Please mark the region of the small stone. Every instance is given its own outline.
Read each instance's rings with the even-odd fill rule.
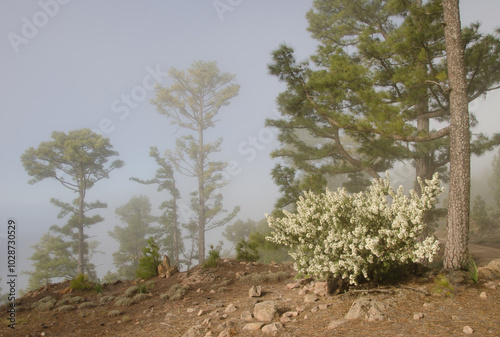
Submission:
[[[187,310],[187,313],[192,313],[197,309],[193,308],[187,308],[186,312]]]
[[[246,311],[241,314],[241,319],[247,322],[251,322],[253,319],[253,317],[251,313],[247,311]],[[260,330],[260,327],[259,328]]]
[[[456,315],[452,315],[451,318],[453,321],[459,321],[462,319],[460,317]]]
[[[286,286],[287,289],[293,289],[301,287],[299,286],[301,285],[297,282],[295,283],[288,283]]]
[[[282,323],[286,323],[291,322],[291,319],[288,317],[281,317],[280,322]]]
[[[487,293],[485,292],[481,292],[480,294],[480,298],[486,299],[487,297]]]
[[[314,285],[314,293],[320,296],[326,296],[327,294],[327,282],[316,282]]]
[[[226,307],[225,312],[227,313],[231,313],[237,310],[238,309],[234,306],[235,305],[231,303]]]
[[[317,307],[321,310],[326,310],[328,308],[328,304],[321,304]]]
[[[427,302],[423,304],[423,307],[428,308],[432,308],[433,306],[433,304],[428,302]]]
[[[307,294],[306,296],[305,294],[304,301],[307,303],[313,303],[318,299],[316,295],[314,294]]]
[[[413,315],[413,319],[415,320],[419,320],[423,318],[424,318],[424,314],[422,313],[416,313]]]
[[[219,337],[229,337],[231,336],[231,332],[230,329],[226,329],[222,331],[218,336]]]
[[[262,287],[260,286],[252,286],[249,290],[249,297],[260,297],[262,293]]]
[[[244,326],[243,326],[242,330],[251,331],[255,331],[260,329],[264,324],[263,322],[256,322],[252,323],[248,323]]]
[[[466,334],[471,334],[475,331],[469,326],[464,326],[463,331]]]
[[[205,315],[209,313],[209,311],[210,310],[202,309],[198,311],[197,316],[201,316]]]
[[[294,317],[298,316],[299,313],[296,311],[290,311],[283,313],[283,315],[281,316],[286,317]]]
[[[310,313],[315,313],[319,310],[317,306],[313,307],[310,311],[312,312]]]
[[[283,326],[281,323],[275,322],[270,324],[263,326],[262,328],[262,332],[266,334],[271,334],[276,332],[283,328]]]
[[[328,327],[326,327],[330,330],[332,330],[338,328],[338,327],[348,321],[344,319],[339,319],[341,320],[335,320],[329,323]]]
[[[301,312],[305,311],[306,307],[303,305],[299,306],[297,306],[296,309],[297,312]]]

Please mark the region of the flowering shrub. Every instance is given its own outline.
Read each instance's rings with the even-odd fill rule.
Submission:
[[[285,216],[281,218],[274,218],[266,214],[268,225],[275,230],[266,239],[272,242],[290,247],[290,255],[295,261],[295,267],[300,273],[322,277],[331,276],[349,280],[350,284],[356,284],[361,276],[368,279],[387,270],[389,266],[396,266],[426,258],[431,261],[438,250],[438,241],[433,237],[428,237],[421,241],[418,240],[425,228],[422,222],[423,212],[431,209],[436,202],[438,196],[444,189],[439,186],[440,181],[436,172],[431,181],[427,179],[424,185],[419,179],[423,194],[419,197],[414,190],[410,190],[410,197],[405,195],[402,186],[396,191],[391,187],[388,175],[386,179],[375,179],[368,191],[350,195],[343,188],[335,192],[328,191],[319,195],[308,191],[298,200],[296,213],[284,211]]]

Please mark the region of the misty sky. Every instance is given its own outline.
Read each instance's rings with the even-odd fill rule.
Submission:
[[[108,209],[98,212],[106,218],[87,232],[105,243],[100,248],[108,254],[99,259],[107,263],[97,269],[101,277],[111,267],[111,254],[119,245],[106,234],[120,223],[113,211],[135,195],[147,195],[153,203],[153,214],[158,215],[157,205],[170,196],[156,192],[156,186],[143,186],[128,179],[133,176],[145,179],[152,178],[157,168],[149,156],[149,146],[156,146],[162,151],[173,148],[174,140],[184,132],[170,124],[166,117],[158,114],[149,101],[155,95],[151,85],[157,82],[168,86],[171,82],[165,73],[172,67],[185,71],[196,60],[217,61],[220,71],[234,73],[241,87],[239,95],[231,100],[231,104],[221,109],[217,126],[206,134],[210,141],[223,136],[222,151],[216,159],[231,161],[239,168],[223,192],[227,209],[241,205],[240,219],[259,219],[272,210],[278,192],[269,174],[274,164],[268,153],[276,148],[275,131],[264,128],[264,119],[275,117],[275,98],[285,86],[267,73],[267,65],[271,60],[270,53],[283,42],[294,47],[300,61],[314,52],[317,43],[308,35],[305,14],[311,7],[312,0],[218,0],[227,6],[225,12],[215,9],[213,0],[156,1],[108,0],[41,0],[37,1],[1,1],[0,6],[0,93],[0,152],[0,234],[5,233],[7,217],[15,217],[18,221],[18,256],[24,260],[33,254],[29,247],[53,224],[64,225],[68,219],[57,219],[58,209],[48,202],[53,197],[69,202],[76,196],[52,179],[32,185],[20,161],[21,154],[30,147],[49,140],[52,132],[89,128],[103,132],[125,163],[124,167],[111,173],[110,179],[98,182],[87,194],[87,202],[98,200],[108,203]],[[483,23],[482,32],[492,32],[499,24],[500,1],[496,0],[462,0],[461,5],[463,25],[477,20]],[[497,110],[500,105],[500,92],[471,104],[470,109],[477,113],[480,124],[478,129],[489,134],[498,130]],[[207,234],[207,246],[221,239],[220,230]],[[180,187],[187,205],[191,185]],[[1,276],[6,262],[0,258]]]

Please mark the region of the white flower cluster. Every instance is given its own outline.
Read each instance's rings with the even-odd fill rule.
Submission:
[[[391,187],[388,175],[386,179],[375,179],[370,187],[369,191],[356,194],[348,194],[343,188],[334,193],[327,189],[325,193],[318,195],[308,191],[298,200],[296,213],[286,212],[284,218],[274,218],[266,214],[268,223],[274,230],[267,239],[272,242],[285,245],[290,247],[290,254],[295,261],[295,268],[302,273],[321,277],[331,273],[334,277],[349,278],[351,284],[356,284],[361,274],[368,280],[373,270],[385,263],[401,264],[426,258],[431,261],[438,249],[438,241],[433,237],[428,237],[421,241],[418,240],[425,228],[422,222],[423,212],[430,209],[437,201],[437,197],[444,189],[440,187],[440,182],[437,172],[431,180],[426,180],[425,185],[419,180],[422,190],[421,196],[411,189],[409,197],[405,195],[402,186],[396,191]]]

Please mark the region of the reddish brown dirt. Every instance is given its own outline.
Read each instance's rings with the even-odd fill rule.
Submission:
[[[73,291],[70,296],[81,296],[97,306],[90,308],[59,312],[54,309],[46,311],[30,310],[30,305],[46,295],[60,300],[68,289],[68,282],[52,285],[17,300],[21,311],[16,314],[17,325],[15,329],[9,329],[5,305],[1,308],[0,321],[0,336],[181,336],[192,326],[201,324],[204,330],[196,336],[218,336],[224,330],[229,331],[229,336],[263,336],[262,331],[250,332],[241,330],[246,323],[240,317],[244,311],[252,312],[256,301],[273,300],[278,301],[278,312],[294,311],[302,305],[304,310],[290,322],[284,323],[284,327],[277,335],[284,336],[462,336],[464,326],[471,326],[476,336],[500,336],[500,280],[486,282],[482,279],[477,285],[463,284],[454,286],[451,296],[439,295],[435,276],[416,277],[395,286],[369,286],[372,291],[364,293],[360,287],[342,295],[321,297],[314,303],[304,303],[304,296],[299,294],[299,289],[287,289],[286,284],[294,281],[295,273],[290,265],[246,265],[234,260],[228,260],[219,264],[218,268],[204,270],[198,267],[189,272],[182,273],[167,279],[153,279],[154,288],[150,289],[151,297],[132,306],[116,308],[113,303],[101,304],[100,298],[111,295],[116,296],[124,293],[134,282],[128,281],[113,285],[105,285],[103,293]],[[387,304],[386,319],[375,322],[367,322],[361,319],[349,321],[332,330],[327,329],[330,322],[344,317],[354,300],[363,296],[369,296]],[[248,291],[251,285],[238,280],[236,273],[275,273],[279,271],[287,272],[288,278],[277,282],[262,283],[263,295],[259,298],[249,298]],[[170,287],[190,275],[202,275],[202,281],[191,285],[183,299],[175,301],[160,299],[160,295],[168,291]],[[500,258],[500,247],[488,247],[472,244],[471,251],[482,266],[494,258]],[[231,302],[238,310],[225,315],[224,310]],[[122,310],[122,315],[110,318],[107,313],[116,309]],[[413,319],[414,313],[423,313],[424,317],[418,320]],[[203,315],[198,316],[199,310],[207,310]],[[486,299],[480,296],[481,292],[486,292]]]

